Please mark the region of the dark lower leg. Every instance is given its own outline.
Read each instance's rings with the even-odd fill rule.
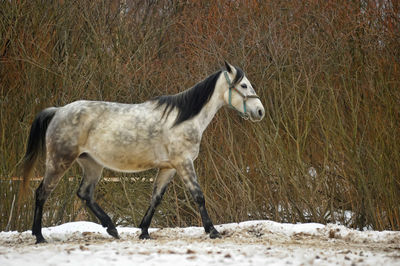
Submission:
[[[196,187],[195,189],[191,190],[192,195],[197,204],[199,208],[199,210],[202,220],[205,231],[205,232],[210,234],[210,238],[219,238],[221,237],[218,231],[215,229],[206,209],[204,196],[200,188],[201,187]]]
[[[165,191],[165,188],[160,195],[154,196],[153,195],[152,201],[143,218],[139,226],[141,228],[142,232],[140,236],[138,237],[141,239],[150,239],[149,232],[148,234],[148,229],[150,225],[152,218],[155,212],[156,208],[160,203],[163,195]]]
[[[47,153],[46,170],[45,177],[38,187],[35,192],[35,206],[34,219],[32,229],[32,234],[36,236],[36,243],[46,242],[42,234],[42,224],[43,208],[46,200],[58,183],[60,179],[73,162],[75,158],[73,153],[69,154],[66,153],[62,156],[56,153],[55,154],[56,150],[53,150],[53,153],[50,157]]]
[[[150,239],[149,232],[148,234],[148,229],[150,225],[151,221],[155,211],[155,206],[153,206],[151,205],[147,210],[145,215],[142,220],[139,226],[140,229],[141,227],[141,235],[138,237],[141,239]]]
[[[86,187],[87,188],[82,190],[82,187],[83,181],[79,190],[77,194],[79,198],[85,201],[87,206],[100,221],[103,227],[107,227],[107,232],[112,236],[117,239],[119,239],[118,231],[117,230],[111,219],[104,211],[93,199],[93,197],[94,185],[90,185]]]
[[[112,236],[117,239],[119,239],[118,231],[117,230],[111,219],[102,209],[96,202],[91,202],[87,200],[86,203],[86,204],[89,208],[95,215],[100,221],[103,227],[107,227],[107,232]]]
[[[151,221],[157,207],[160,203],[169,183],[175,174],[176,173],[176,169],[160,169],[156,178],[154,185],[151,202],[149,207],[146,212],[139,226],[141,228],[142,232],[139,238],[142,239],[149,239],[150,237],[148,231]]]
[[[43,188],[43,182],[42,182],[37,189],[35,193],[35,204],[34,219],[32,229],[32,234],[37,237],[36,238],[36,244],[46,242],[42,234],[42,219],[43,207],[47,196]]]
[[[202,191],[198,183],[196,173],[193,165],[193,161],[191,159],[187,159],[177,165],[177,171],[181,176],[186,186],[191,193],[193,198],[197,204],[199,209],[205,231],[205,232],[210,234],[210,238],[216,238],[221,236],[216,229],[215,229],[206,209],[205,204],[205,199]]]

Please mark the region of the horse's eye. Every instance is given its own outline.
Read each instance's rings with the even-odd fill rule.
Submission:
[[[241,87],[245,89],[247,88],[247,85],[245,84],[241,84]]]

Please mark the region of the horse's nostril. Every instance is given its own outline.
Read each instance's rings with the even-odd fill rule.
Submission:
[[[262,117],[263,115],[263,110],[261,109],[259,109],[258,112],[259,117]]]

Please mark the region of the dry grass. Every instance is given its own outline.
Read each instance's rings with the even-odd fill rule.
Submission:
[[[179,3],[164,1],[125,1],[55,1],[51,4],[38,1],[1,1],[0,9],[0,176],[7,178],[17,175],[30,125],[35,114],[45,107],[62,105],[78,99],[86,99],[128,102],[140,102],[157,95],[175,93],[191,86],[219,68],[224,59],[242,67],[254,84],[267,110],[267,115],[261,123],[253,124],[242,120],[229,110],[221,110],[206,131],[196,166],[210,213],[216,223],[233,222],[251,219],[267,219],[292,222],[341,222],[353,227],[400,230],[400,89],[400,39],[399,6],[397,1],[249,1],[194,1]],[[122,181],[118,183],[101,182],[97,191],[97,199],[118,224],[138,225],[150,199],[151,184],[147,182],[131,182],[128,175],[119,174]],[[153,222],[155,226],[177,225],[199,225],[201,221],[188,193],[177,177],[169,188]],[[74,196],[80,181],[77,177],[72,181],[63,179],[47,203],[44,226],[79,219],[94,219]],[[31,197],[20,210],[11,209],[13,199],[18,193],[18,182],[1,181],[0,230],[4,230],[12,211],[11,230],[25,230],[30,228],[32,216],[33,183]],[[77,166],[68,172],[68,176],[80,176]],[[147,178],[154,176],[154,170],[136,176]],[[354,212],[351,220],[346,219],[345,211]],[[44,173],[41,163],[36,175]]]

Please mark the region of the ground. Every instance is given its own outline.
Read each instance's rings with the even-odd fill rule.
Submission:
[[[400,232],[386,231],[382,232],[372,231],[360,231],[349,229],[343,226],[331,224],[327,225],[317,224],[283,224],[270,221],[249,221],[247,222],[215,226],[222,233],[222,238],[214,240],[208,238],[201,227],[150,229],[151,240],[139,240],[139,229],[135,228],[118,227],[122,239],[116,240],[108,236],[104,228],[97,224],[89,222],[76,222],[43,229],[43,234],[49,243],[34,245],[35,240],[30,231],[22,232],[0,232],[0,265],[89,265],[171,265],[176,266],[185,265],[227,265],[231,266],[240,265],[390,265],[400,265]]]

